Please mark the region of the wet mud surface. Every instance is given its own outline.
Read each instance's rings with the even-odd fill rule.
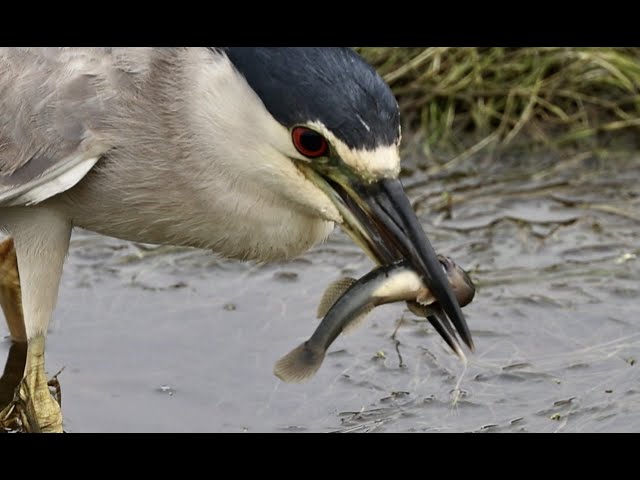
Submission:
[[[465,369],[427,322],[411,314],[402,303],[377,308],[358,331],[336,340],[316,377],[299,386],[281,383],[271,372],[275,361],[312,334],[317,324],[315,310],[326,285],[342,275],[362,276],[373,264],[339,231],[329,241],[292,262],[263,266],[224,261],[207,252],[133,244],[81,231],[75,232],[47,347],[47,366],[50,375],[65,367],[60,377],[66,431],[74,432],[205,432],[387,432],[529,431],[533,432],[640,431],[640,163],[640,159],[598,160],[588,155],[523,162],[514,158],[492,163],[475,160],[431,176],[415,168],[403,181],[437,252],[448,255],[469,272],[479,288],[473,302],[464,309],[478,349]],[[6,359],[10,342],[0,341],[0,356]],[[7,334],[2,322],[0,336]]]

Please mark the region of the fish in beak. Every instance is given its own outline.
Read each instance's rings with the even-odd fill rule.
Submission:
[[[466,365],[466,358],[448,320],[431,311],[435,299],[431,291],[424,286],[423,278],[412,269],[408,260],[378,267],[359,279],[346,277],[338,280],[328,286],[318,307],[318,318],[323,318],[311,337],[279,360],[274,367],[274,374],[283,381],[292,383],[303,382],[314,376],[321,366],[329,348],[339,335],[357,327],[368,314],[377,306],[404,300],[415,313],[426,316],[445,341]],[[463,306],[471,302],[475,294],[475,287],[469,276],[448,257],[439,256],[439,260],[446,273],[447,280],[451,285],[459,303]]]
[[[369,182],[364,181],[345,168],[319,168],[315,166],[302,166],[303,171],[335,204],[343,219],[342,227],[351,238],[379,265],[386,265],[406,258],[413,268],[423,276],[424,282],[434,295],[438,305],[433,307],[437,319],[442,325],[437,329],[440,333],[451,330],[447,322],[451,321],[463,342],[473,351],[474,346],[470,331],[455,295],[447,280],[446,273],[415,214],[400,181],[395,178],[384,178]]]

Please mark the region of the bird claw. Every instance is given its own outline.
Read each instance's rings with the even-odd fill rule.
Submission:
[[[5,373],[1,378],[3,386],[4,400],[0,408],[7,405],[0,413],[0,429],[21,432],[62,432],[61,395],[61,390],[58,378],[63,369],[48,380],[44,368],[44,350],[43,339],[36,339],[29,345],[28,351],[25,345],[15,344],[11,348]]]
[[[30,433],[62,433],[62,417],[60,405],[61,397],[61,391],[59,382],[57,378],[60,372],[50,379],[46,384],[36,384],[34,389],[44,388],[45,392],[32,392],[32,388],[28,384],[28,379],[24,378],[16,389],[14,399],[5,409],[0,412],[0,428],[10,431]]]

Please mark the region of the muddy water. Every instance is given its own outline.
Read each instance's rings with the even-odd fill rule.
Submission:
[[[341,232],[297,261],[262,267],[222,261],[205,252],[138,245],[76,231],[49,340],[47,363],[51,375],[64,366],[61,376],[65,429],[72,432],[112,431],[334,432],[400,431],[437,432],[497,431],[570,432],[593,431],[640,431],[640,176],[640,160],[596,160],[587,154],[572,158],[508,159],[488,163],[479,158],[429,176],[417,169],[403,180],[437,251],[449,255],[470,272],[479,289],[474,301],[465,310],[478,349],[465,369],[425,320],[411,315],[402,303],[378,308],[359,331],[337,339],[317,376],[305,385],[286,385],[272,375],[273,363],[315,330],[314,313],[323,288],[340,275],[363,275],[373,266]],[[0,355],[7,356],[9,343],[0,342]]]

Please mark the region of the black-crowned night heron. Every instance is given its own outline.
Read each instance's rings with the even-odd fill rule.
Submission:
[[[59,407],[49,393],[44,368],[45,334],[57,300],[59,282],[73,226],[131,241],[205,248],[230,258],[266,262],[294,257],[327,238],[337,222],[379,265],[407,257],[424,279],[468,346],[473,347],[468,327],[434,252],[407,199],[398,178],[400,170],[400,120],[398,103],[380,76],[349,48],[261,48],[257,47],[181,48],[4,48],[0,50],[0,225],[14,241],[15,253],[6,242],[0,293],[13,340],[29,343],[25,373],[17,395],[31,407],[41,431],[60,431],[63,425]],[[21,286],[22,314],[18,311]]]

